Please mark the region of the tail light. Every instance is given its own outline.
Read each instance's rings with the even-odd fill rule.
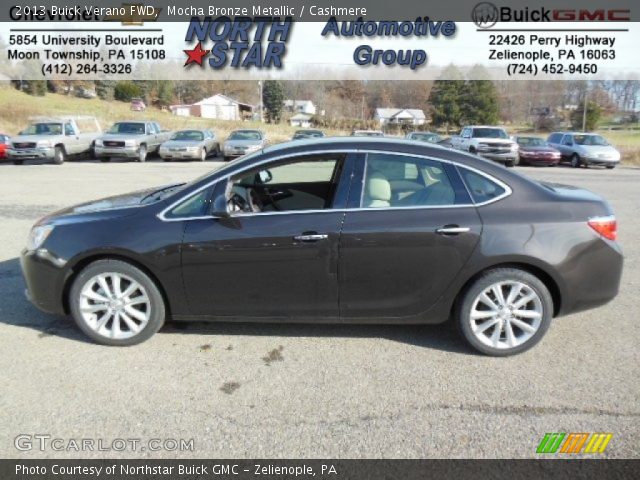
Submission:
[[[588,225],[599,234],[605,238],[615,241],[617,238],[617,222],[615,216],[608,216],[604,217],[595,217],[588,220]]]

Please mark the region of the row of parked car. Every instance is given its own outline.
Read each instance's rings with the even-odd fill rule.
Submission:
[[[113,158],[127,158],[143,163],[150,154],[157,154],[166,161],[187,159],[205,161],[209,156],[216,157],[221,155],[227,160],[260,150],[269,144],[265,134],[258,129],[242,129],[233,131],[225,141],[221,142],[213,131],[206,129],[192,129],[173,131],[162,129],[157,122],[139,120],[116,122],[106,133],[102,133],[96,117],[34,118],[29,126],[13,138],[0,133],[0,158],[7,158],[20,165],[26,160],[37,159],[51,161],[56,164],[62,164],[69,156],[88,155],[106,162]],[[554,132],[545,140],[536,136],[519,135],[511,138],[503,128],[492,126],[465,126],[458,135],[445,139],[432,132],[409,132],[405,138],[409,140],[433,143],[469,152],[511,167],[522,164],[555,166],[562,161],[570,162],[573,167],[600,165],[612,169],[620,162],[621,154],[601,136],[593,133],[563,132]],[[296,131],[291,140],[297,140],[324,137],[324,131],[315,129],[305,129]],[[353,130],[351,136],[384,137],[384,132],[375,130]]]

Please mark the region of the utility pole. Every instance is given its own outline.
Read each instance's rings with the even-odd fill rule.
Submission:
[[[585,89],[584,98],[583,112],[582,127],[582,131],[586,133],[586,129],[587,109],[587,103],[588,89]]]

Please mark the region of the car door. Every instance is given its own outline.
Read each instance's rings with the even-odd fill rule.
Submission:
[[[237,172],[217,185],[212,197],[219,199],[221,194],[231,210],[228,216],[198,218],[186,222],[182,252],[183,282],[191,313],[195,316],[274,319],[294,321],[313,318],[334,322],[338,317],[338,253],[339,237],[345,213],[344,208],[350,181],[349,168],[353,168],[345,155],[332,154],[290,158]],[[297,206],[290,201],[287,205],[268,208],[269,198],[277,190],[284,190],[283,185],[303,185],[306,181],[309,185],[298,192],[301,200]],[[241,196],[242,190],[257,193],[262,199],[264,211],[238,211],[236,195]],[[325,190],[312,184],[331,184],[322,205],[309,209],[309,196]],[[250,179],[260,180],[252,187],[246,186]]]
[[[437,160],[403,154],[381,153],[370,153],[360,158],[353,185],[362,185],[359,195],[351,194],[340,242],[339,282],[340,286],[340,315],[344,322],[374,321],[379,318],[401,322],[421,319],[443,294],[464,266],[479,240],[482,228],[481,221],[454,166]],[[421,186],[411,193],[404,192],[402,198],[396,195],[389,179],[399,168],[406,172],[407,180],[413,180],[417,169]]]
[[[64,124],[65,146],[65,150],[68,155],[75,155],[80,153],[80,138],[79,134],[71,123],[67,122]]]

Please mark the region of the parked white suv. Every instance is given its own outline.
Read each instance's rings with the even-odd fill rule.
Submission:
[[[490,126],[466,126],[461,130],[460,135],[451,137],[452,147],[461,150],[476,154],[491,160],[503,163],[510,168],[519,163],[518,144],[512,140],[503,128]]]

